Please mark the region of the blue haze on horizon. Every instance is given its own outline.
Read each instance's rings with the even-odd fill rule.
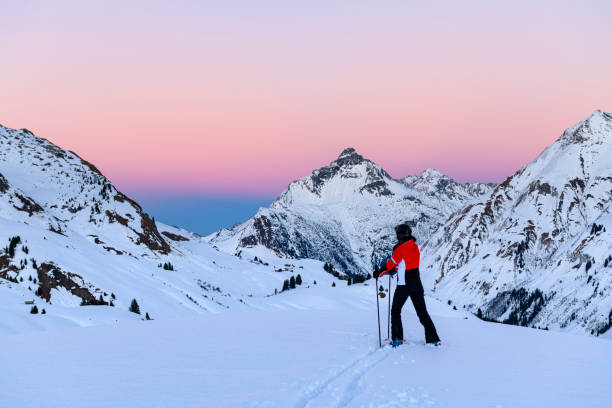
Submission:
[[[165,196],[161,197],[145,196],[139,197],[137,194],[133,196],[146,212],[152,216],[158,221],[206,236],[224,227],[230,227],[239,222],[243,222],[254,216],[259,208],[269,206],[274,200],[273,198],[251,197],[219,196]]]

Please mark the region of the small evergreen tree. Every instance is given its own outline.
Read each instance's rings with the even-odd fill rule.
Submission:
[[[481,319],[483,318],[483,314],[481,308],[478,308],[477,312],[477,316],[480,320]]]
[[[36,305],[32,306],[32,307],[30,311],[31,314],[38,314],[39,311],[38,310],[37,306]]]
[[[332,287],[335,287],[336,286],[335,282],[332,282]]]
[[[10,258],[14,257],[15,253],[16,246],[21,242],[21,240],[20,236],[16,236],[9,239],[9,246],[7,251]]]
[[[315,279],[313,283],[315,286],[317,283]]]
[[[114,293],[111,293],[111,297],[112,299],[116,299],[116,297]]]
[[[140,311],[139,306],[136,300],[137,299],[133,299],[129,308],[129,311],[133,313],[140,314]]]
[[[290,290],[289,289],[289,281],[286,279],[285,278],[283,285],[282,291]]]
[[[351,281],[351,277],[349,277],[347,281],[347,286],[349,286],[353,283]]]
[[[292,275],[289,282],[289,286],[291,289],[295,289],[296,287],[296,282],[294,277]]]
[[[381,285],[380,284],[379,290],[380,292],[384,291],[384,287]]]
[[[303,281],[302,283],[302,279],[300,275],[301,274],[298,274],[296,280],[296,284],[298,285],[302,285]]]
[[[147,311],[146,313],[145,318],[147,320],[152,320],[149,315]]]
[[[46,314],[46,310],[43,308],[41,312],[41,314]]]

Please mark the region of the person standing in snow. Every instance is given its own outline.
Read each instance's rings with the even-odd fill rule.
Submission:
[[[397,273],[398,279],[391,310],[392,343],[394,347],[403,343],[403,329],[401,317],[401,311],[406,301],[410,297],[420,322],[424,326],[426,343],[436,346],[441,346],[440,339],[432,320],[427,311],[424,296],[424,291],[419,272],[420,252],[412,233],[410,226],[406,224],[399,224],[395,229],[398,242],[394,247],[392,257],[386,262],[386,270],[381,273],[375,271],[374,275],[376,279],[388,272],[393,274]]]

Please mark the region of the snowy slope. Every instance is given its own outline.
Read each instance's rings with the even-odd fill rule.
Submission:
[[[340,285],[340,280],[323,271],[321,262],[306,260],[294,262],[267,254],[243,259],[223,253],[213,248],[199,236],[180,229],[154,222],[136,203],[118,191],[94,166],[78,157],[25,130],[16,130],[0,127],[0,249],[0,281],[0,333],[88,325],[143,318],[146,312],[153,318],[169,317],[230,310],[250,310],[269,306],[254,304],[260,299],[266,299],[282,288],[284,280],[301,273],[305,287],[316,280],[319,285],[331,286],[333,281]],[[45,316],[31,315],[28,300],[33,300],[40,311],[45,308]],[[133,298],[139,303],[142,315],[127,312]],[[293,307],[288,303],[273,302],[272,308]],[[171,264],[173,270],[164,269],[163,264]]]
[[[11,384],[0,391],[1,407],[150,407],[268,407],[326,407],[513,407],[598,408],[609,407],[612,396],[609,377],[612,367],[612,341],[484,322],[430,300],[428,304],[444,343],[440,350],[423,346],[422,332],[415,315],[406,310],[404,320],[408,343],[396,349],[378,347],[374,300],[370,295],[367,312],[355,313],[353,309],[332,307],[324,310],[241,312],[66,330],[46,333],[44,342],[35,334],[0,336],[1,384]],[[366,297],[372,287],[361,287],[356,291],[348,287],[338,288],[338,297]]]
[[[476,313],[479,307],[486,317],[515,324],[563,329],[594,334],[606,332],[612,325],[612,215],[610,209],[612,198],[612,114],[597,111],[577,125],[566,130],[558,140],[546,149],[532,162],[507,179],[479,202],[471,204],[459,212],[434,234],[421,251],[426,255],[423,262],[430,285],[435,285],[436,296],[441,299],[450,299]]]
[[[408,221],[415,226],[414,233],[422,242],[432,233],[454,212],[470,201],[491,190],[492,186],[484,184],[462,185],[432,169],[427,170],[420,175],[407,177],[402,180],[395,180],[378,165],[364,158],[351,148],[347,148],[328,166],[316,170],[309,176],[291,183],[278,199],[268,208],[261,208],[255,217],[230,229],[224,229],[208,237],[212,244],[229,253],[238,253],[258,246],[267,248],[279,256],[316,259],[330,263],[343,272],[357,274],[367,274],[386,257],[394,242],[393,226]]]

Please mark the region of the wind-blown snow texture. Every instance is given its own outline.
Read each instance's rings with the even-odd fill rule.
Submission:
[[[421,249],[425,256],[421,266],[431,288],[435,284],[435,295],[441,299],[451,299],[475,312],[480,308],[485,317],[513,324],[561,329],[598,334],[608,331],[612,325],[612,215],[610,211],[612,196],[612,115],[597,111],[577,125],[566,130],[558,140],[542,152],[535,160],[518,171],[478,202],[469,205],[449,219]]]
[[[396,181],[378,165],[364,158],[351,148],[347,148],[328,166],[316,170],[309,176],[293,182],[269,208],[261,208],[253,218],[230,229],[224,229],[208,237],[210,243],[229,253],[236,253],[257,246],[264,246],[280,256],[292,258],[309,258],[331,263],[336,268],[348,274],[367,274],[387,257],[394,243],[393,226],[408,221],[413,225],[416,236],[423,240],[436,230],[449,216],[469,202],[492,189],[490,184],[459,184],[431,168],[417,176],[411,176]]]

